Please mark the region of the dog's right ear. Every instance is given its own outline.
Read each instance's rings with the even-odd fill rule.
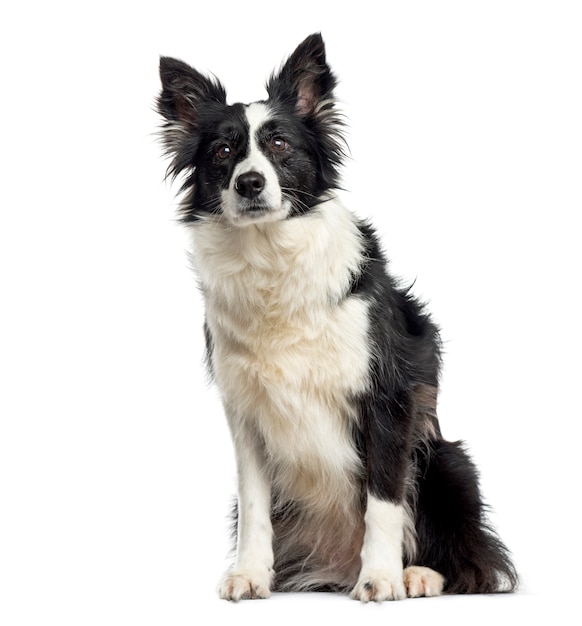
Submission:
[[[160,132],[160,137],[165,147],[166,154],[173,157],[166,175],[175,177],[182,171],[192,166],[198,147],[200,122],[202,109],[214,106],[224,106],[226,102],[226,92],[218,80],[207,77],[180,60],[168,57],[161,57],[159,66],[162,89],[157,100],[157,110],[166,121]]]
[[[200,107],[205,103],[226,104],[226,92],[218,81],[205,76],[187,64],[180,60],[168,57],[160,57],[160,76],[162,84],[162,90],[158,99],[158,112],[169,122],[178,122],[193,130],[198,127]]]

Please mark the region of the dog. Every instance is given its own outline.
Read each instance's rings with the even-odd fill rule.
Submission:
[[[436,411],[441,355],[439,332],[423,305],[388,272],[386,259],[373,227],[346,209],[336,195],[346,147],[342,134],[344,123],[333,94],[337,81],[326,60],[325,44],[319,33],[305,39],[267,82],[268,99],[248,104],[228,104],[222,83],[169,56],[160,58],[161,91],[156,103],[163,120],[161,136],[169,163],[167,176],[183,178],[180,217],[191,233],[194,265],[205,301],[205,338],[209,371],[219,387],[236,454],[238,493],[234,516],[237,558],[218,588],[223,599],[266,598],[274,591],[322,590],[345,592],[363,602],[454,593],[488,593],[515,590],[519,580],[509,552],[487,519],[475,465],[461,443],[443,440]]]

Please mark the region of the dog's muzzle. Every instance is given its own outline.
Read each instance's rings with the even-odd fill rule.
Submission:
[[[235,191],[241,196],[249,200],[256,199],[261,194],[265,187],[266,183],[265,177],[261,173],[254,171],[249,171],[238,176],[235,183]]]

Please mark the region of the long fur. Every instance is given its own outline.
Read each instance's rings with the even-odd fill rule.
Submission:
[[[268,81],[266,102],[227,105],[223,85],[175,59],[161,58],[162,89],[157,106],[166,123],[161,133],[170,162],[168,175],[184,177],[181,216],[192,233],[194,262],[206,303],[205,330],[210,371],[221,392],[236,451],[239,485],[236,512],[237,558],[219,588],[223,598],[267,597],[272,590],[332,589],[352,592],[352,596],[363,601],[436,594],[511,591],[519,582],[507,550],[489,524],[479,488],[477,471],[460,442],[447,442],[441,436],[436,410],[441,354],[438,330],[421,304],[389,275],[386,260],[373,228],[350,213],[335,196],[344,149],[341,119],[332,93],[337,82],[326,61],[323,40],[319,34],[308,37]]]

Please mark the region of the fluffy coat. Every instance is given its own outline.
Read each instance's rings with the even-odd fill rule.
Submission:
[[[220,595],[227,599],[267,597],[272,590],[332,589],[349,592],[360,601],[397,599],[409,596],[506,591],[516,588],[517,576],[506,548],[487,522],[475,467],[461,445],[443,440],[435,412],[441,355],[438,330],[421,304],[392,278],[373,228],[346,209],[335,195],[343,152],[342,126],[333,95],[336,80],[326,61],[323,40],[318,33],[307,38],[267,83],[268,100],[247,105],[228,105],[223,85],[180,61],[162,57],[160,65],[162,88],[157,107],[165,120],[162,136],[170,158],[169,175],[184,177],[181,215],[192,235],[194,263],[205,299],[208,364],[221,393],[237,456],[238,490],[236,513],[237,557],[221,584]]]

